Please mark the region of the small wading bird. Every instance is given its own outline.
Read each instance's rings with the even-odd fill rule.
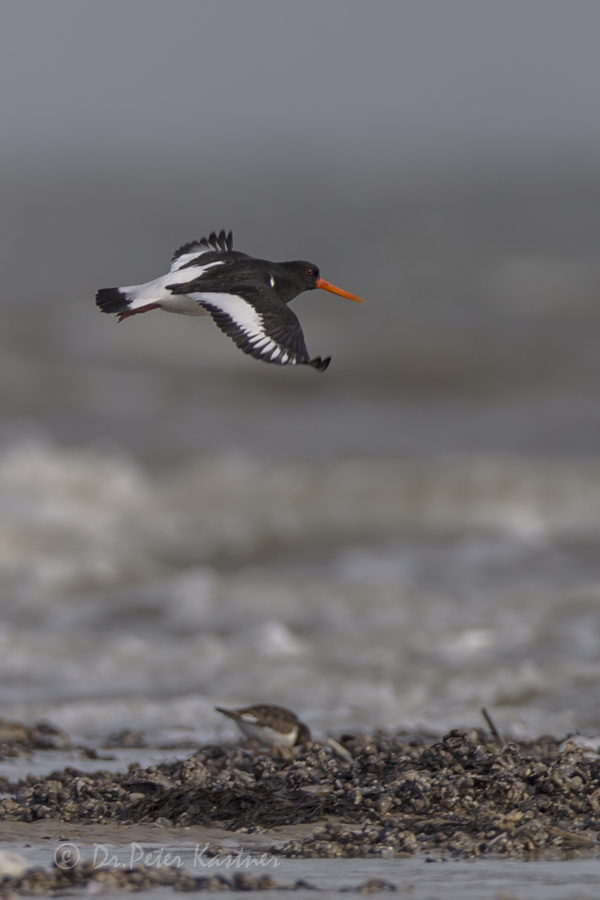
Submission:
[[[310,358],[299,321],[287,304],[304,291],[320,288],[358,302],[365,302],[360,298],[333,285],[321,278],[317,265],[304,261],[293,261],[277,263],[255,258],[233,249],[233,234],[222,231],[182,246],[174,255],[169,273],[145,284],[101,289],[97,292],[96,303],[103,313],[116,313],[119,321],[134,315],[156,309],[187,315],[210,315],[221,330],[227,334],[243,352],[263,361],[283,365],[309,365],[323,373],[332,358]]]
[[[276,748],[280,750],[289,750],[293,747],[311,740],[311,735],[307,726],[303,724],[291,710],[279,706],[262,704],[250,706],[244,708],[230,709],[215,707],[215,710],[234,720],[239,728],[245,736],[261,745]]]

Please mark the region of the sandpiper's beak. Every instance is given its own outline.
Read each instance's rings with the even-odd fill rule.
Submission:
[[[324,280],[323,278],[319,277],[316,282],[316,287],[336,294],[351,300],[358,302],[365,302],[364,299],[350,293]]]

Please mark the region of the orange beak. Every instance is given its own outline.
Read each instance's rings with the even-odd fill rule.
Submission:
[[[324,280],[323,278],[319,277],[316,282],[317,288],[323,289],[338,295],[357,302],[365,302],[364,299],[350,293]]]

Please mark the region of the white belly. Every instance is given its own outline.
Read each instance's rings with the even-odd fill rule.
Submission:
[[[184,294],[175,294],[165,298],[161,298],[159,305],[164,311],[181,314],[195,316],[204,316],[209,315],[208,311],[198,303]]]
[[[241,730],[250,738],[261,744],[269,746],[278,747],[290,748],[294,746],[298,732],[298,726],[294,727],[288,734],[283,734],[268,727],[260,726],[247,721],[243,717],[236,720]]]

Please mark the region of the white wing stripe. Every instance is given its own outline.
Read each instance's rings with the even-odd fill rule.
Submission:
[[[205,302],[220,310],[230,317],[234,323],[250,337],[257,335],[263,337],[265,336],[262,319],[254,308],[240,297],[231,294],[194,292],[188,295],[199,303]]]
[[[183,254],[172,261],[170,271],[174,272],[180,269],[190,261],[210,251],[207,247],[206,249],[196,249],[193,251]]]
[[[291,353],[287,351],[265,333],[263,319],[253,306],[238,296],[229,294],[194,292],[186,295],[200,304],[205,303],[214,309],[217,309],[226,314],[247,337],[253,351],[258,351],[262,358],[269,357],[270,361],[274,361],[281,356],[279,361],[284,364],[289,361],[292,365],[296,362]]]
[[[182,284],[186,282],[191,282],[202,276],[205,272],[214,267],[225,264],[223,260],[219,260],[201,265],[190,267],[182,271],[178,270],[162,277],[170,284]]]

